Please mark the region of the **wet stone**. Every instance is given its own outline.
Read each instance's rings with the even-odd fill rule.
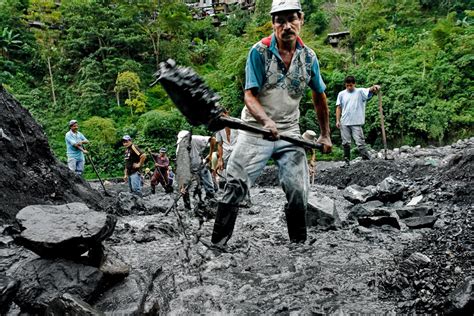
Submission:
[[[429,228],[433,228],[434,225],[437,220],[437,217],[433,216],[425,216],[423,217],[417,217],[407,218],[402,221],[410,228],[413,229]]]
[[[23,208],[17,215],[16,218],[22,230],[20,236],[16,237],[15,241],[43,257],[52,258],[62,257],[65,258],[77,258],[90,249],[100,244],[103,240],[112,235],[116,222],[116,217],[104,213],[96,212],[90,209],[84,203],[71,203],[69,204],[55,206],[51,205],[34,205]]]
[[[308,201],[308,207],[306,215],[307,226],[313,226],[319,229],[323,230],[336,229],[341,226],[341,221],[338,214],[336,207],[335,201],[330,198],[325,196],[319,197],[313,194],[311,194]]]
[[[413,197],[407,205],[408,206],[412,206],[416,205],[423,199],[423,195],[418,195],[420,196]]]
[[[55,298],[49,305],[45,313],[46,316],[66,315],[89,316],[101,316],[105,314],[95,309],[90,305],[79,298],[70,294],[67,293]]]
[[[359,224],[360,225],[366,227],[378,226],[379,227],[384,225],[388,225],[397,229],[401,229],[397,219],[395,217],[387,216],[372,216],[370,217],[362,217],[357,219]]]
[[[395,209],[399,217],[403,219],[405,218],[416,217],[422,217],[430,215],[433,215],[433,207],[430,205],[421,205],[417,206],[409,206]]]
[[[419,252],[416,252],[412,254],[406,260],[406,262],[412,265],[417,266],[425,266],[431,263],[431,259],[427,256]]]
[[[4,275],[0,275],[0,314],[3,315],[7,314],[11,304],[20,285],[19,281]]]
[[[376,188],[377,194],[377,198],[382,201],[386,201],[393,202],[399,200],[403,197],[403,194],[408,188],[406,184],[402,182],[391,177],[388,177],[378,184]]]
[[[364,203],[370,199],[372,199],[376,194],[375,188],[374,186],[362,187],[358,185],[355,184],[350,186],[346,187],[343,193],[344,198],[351,202],[355,204],[362,203]]]
[[[23,311],[36,314],[43,314],[53,299],[64,293],[69,293],[87,301],[91,299],[93,294],[97,293],[100,287],[103,277],[103,273],[97,268],[84,265],[63,259],[52,260],[40,258],[22,263],[18,267],[10,269],[7,274],[16,277],[20,282],[20,286],[15,299],[15,303],[19,305]]]
[[[348,216],[349,219],[354,219],[362,217],[375,216],[390,216],[390,212],[382,207],[383,207],[383,203],[379,201],[372,201],[361,204],[357,204],[353,206]]]

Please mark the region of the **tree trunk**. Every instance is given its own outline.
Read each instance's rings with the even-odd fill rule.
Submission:
[[[118,90],[116,93],[116,98],[118,107],[120,107],[120,98]]]
[[[56,99],[54,85],[52,70],[51,65],[50,58],[48,55],[47,60],[48,67],[50,78],[51,84],[51,88],[53,101],[53,105],[56,106]]]

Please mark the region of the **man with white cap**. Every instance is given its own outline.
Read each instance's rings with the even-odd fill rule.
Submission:
[[[76,175],[81,176],[83,172],[85,163],[84,154],[88,153],[86,149],[82,145],[89,143],[88,141],[82,133],[78,131],[79,127],[77,120],[69,120],[69,126],[70,130],[65,134],[65,139],[67,150],[68,168],[72,171],[76,173]]]
[[[128,182],[129,188],[131,193],[142,197],[142,181],[140,173],[140,169],[143,165],[146,159],[146,154],[141,151],[137,146],[133,144],[132,139],[129,135],[125,135],[122,139],[122,143],[125,148],[125,160],[124,181]]]
[[[211,243],[218,246],[225,245],[232,235],[238,211],[238,205],[245,197],[249,189],[270,158],[274,158],[279,170],[279,179],[288,201],[285,210],[289,239],[293,242],[304,242],[307,238],[305,217],[309,185],[308,168],[304,149],[277,138],[280,133],[301,138],[299,127],[299,104],[308,86],[312,91],[312,98],[319,122],[321,133],[318,142],[324,144],[324,152],[329,152],[332,146],[329,125],[329,114],[325,92],[325,85],[320,74],[319,64],[315,52],[305,45],[299,36],[303,22],[303,14],[299,0],[274,0],[270,11],[274,33],[255,44],[249,52],[246,67],[246,79],[244,97],[245,106],[242,112],[241,119],[247,123],[268,129],[272,132],[272,140],[266,139],[259,135],[243,131],[239,133],[237,143],[229,160],[227,168],[227,182],[224,195],[218,206]]]

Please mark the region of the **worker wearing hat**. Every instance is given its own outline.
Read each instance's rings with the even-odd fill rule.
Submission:
[[[289,239],[293,242],[304,242],[307,238],[305,218],[309,186],[308,167],[304,149],[285,141],[277,139],[280,133],[301,138],[299,126],[300,113],[299,108],[301,99],[305,93],[307,87],[311,88],[313,104],[317,114],[321,132],[318,142],[324,144],[324,152],[329,152],[332,146],[329,127],[329,113],[325,93],[325,85],[321,76],[317,57],[313,50],[304,44],[299,35],[303,22],[303,14],[299,0],[274,0],[270,11],[273,30],[273,34],[261,40],[251,48],[247,59],[244,98],[245,106],[240,117],[246,123],[271,130],[273,140],[263,139],[262,136],[245,131],[239,133],[236,146],[229,159],[227,170],[227,182],[224,195],[218,206],[211,243],[218,246],[225,245],[232,235],[237,216],[239,203],[244,199],[248,191],[271,157],[278,166],[280,182],[288,200],[285,210]]]
[[[151,179],[151,184],[152,194],[155,194],[156,188],[157,183],[160,183],[165,190],[166,193],[170,193],[173,192],[173,188],[169,185],[168,172],[169,164],[169,159],[166,154],[167,152],[166,148],[162,147],[159,151],[159,154],[152,153],[152,157],[154,161],[155,170]]]
[[[140,169],[143,165],[146,159],[146,154],[141,151],[134,143],[133,145],[132,138],[128,135],[124,135],[122,139],[122,143],[125,148],[125,160],[124,181],[128,182],[129,188],[131,193],[142,197],[142,181],[140,173]]]
[[[68,167],[71,171],[75,172],[76,175],[81,176],[83,172],[85,160],[84,155],[88,153],[86,149],[82,146],[85,144],[89,143],[89,142],[82,133],[78,131],[79,127],[77,120],[69,120],[69,131],[65,135],[65,139],[67,150],[67,161]]]

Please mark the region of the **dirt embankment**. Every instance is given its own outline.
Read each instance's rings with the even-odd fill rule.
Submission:
[[[2,197],[2,203],[0,207],[0,224],[12,221],[16,213],[25,206],[35,204],[63,204],[68,202],[83,201],[96,209],[101,209],[101,198],[97,191],[91,189],[87,182],[69,172],[66,166],[58,161],[52,154],[45,134],[41,126],[36,122],[28,111],[0,85],[0,146],[2,150],[0,157],[0,197]]]

